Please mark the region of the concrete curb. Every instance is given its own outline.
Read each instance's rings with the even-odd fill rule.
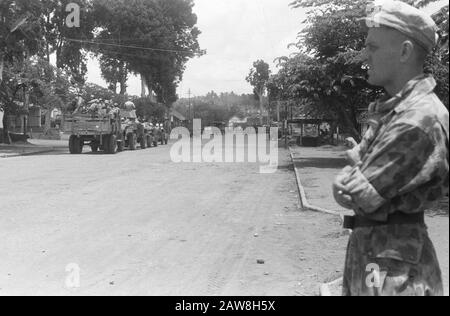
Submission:
[[[291,149],[291,147],[289,147],[290,154],[291,158],[294,168],[299,191],[301,205],[305,208],[309,210],[315,211],[338,216],[343,220],[343,215],[338,212],[326,209],[316,206],[310,204],[307,199],[306,195],[305,190],[302,184],[298,170],[295,167],[295,163],[293,153]]]
[[[343,277],[329,283],[321,284],[319,288],[319,295],[322,296],[330,297],[331,296],[337,296],[333,294],[330,288],[333,287],[337,286],[341,283],[343,282]]]
[[[56,149],[52,147],[53,148],[43,148],[41,149],[28,152],[19,153],[5,154],[1,154],[0,152],[0,159],[12,158],[24,156],[30,156],[40,154],[49,153],[55,151]]]

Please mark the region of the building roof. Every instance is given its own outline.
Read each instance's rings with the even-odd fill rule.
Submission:
[[[247,123],[248,119],[247,117],[243,118],[241,118],[237,116],[233,116],[229,121],[229,123],[238,123],[236,124],[243,123]]]
[[[180,113],[176,110],[175,109],[171,109],[170,116],[174,116],[175,117],[179,120],[182,121],[186,121],[186,118]]]

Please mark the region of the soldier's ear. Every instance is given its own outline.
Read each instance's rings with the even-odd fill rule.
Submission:
[[[414,54],[414,44],[412,41],[408,40],[407,40],[402,43],[401,50],[400,61],[401,63],[405,63],[410,61]]]

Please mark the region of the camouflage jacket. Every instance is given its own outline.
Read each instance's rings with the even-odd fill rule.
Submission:
[[[435,79],[423,75],[410,81],[399,94],[388,100],[382,100],[371,105],[369,109],[371,121],[370,126],[361,143],[348,154],[353,159],[353,168],[346,168],[347,188],[356,206],[354,210],[356,214],[377,221],[386,221],[388,216],[396,212],[413,213],[422,212],[448,192],[449,180],[449,155],[448,150],[449,128],[449,118],[448,111],[433,92],[436,85]],[[438,295],[442,293],[442,281],[436,254],[424,225],[417,224],[358,228],[351,235],[348,247],[344,277],[344,295],[394,295],[401,291],[405,294],[430,293]],[[375,263],[387,273],[386,283],[380,287],[367,287],[368,266]]]
[[[449,112],[433,92],[436,83],[432,77],[427,77],[423,75],[410,81],[401,92],[389,100],[372,104],[370,108],[371,126],[360,144],[353,150],[351,155],[355,161],[355,165],[347,175],[347,188],[354,202],[358,207],[354,210],[357,214],[374,220],[385,221],[390,214],[399,211],[406,213],[415,213],[422,212],[448,192],[449,182],[449,155],[448,151],[449,133]]]

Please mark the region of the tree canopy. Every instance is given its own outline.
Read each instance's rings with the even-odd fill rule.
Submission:
[[[142,75],[148,85],[156,94],[159,102],[170,104],[176,100],[176,88],[182,78],[186,63],[190,58],[203,55],[197,39],[200,32],[196,26],[197,18],[192,9],[194,4],[192,0],[135,0],[131,6],[127,0],[99,0],[94,3],[94,13],[97,24],[98,33],[91,48],[100,58],[104,78],[113,86],[117,83],[121,83],[121,93],[126,93],[124,85],[128,71]]]
[[[39,50],[39,39],[42,33],[42,28],[40,23],[41,5],[35,1],[19,0],[2,0],[0,3],[0,82],[2,82],[4,65],[6,63],[12,63],[16,61],[22,61],[28,57],[36,54]]]
[[[367,73],[362,56],[366,34],[366,30],[357,19],[367,15],[366,8],[370,1],[360,0],[297,0],[291,3],[292,8],[310,8],[306,21],[306,27],[298,36],[298,42],[294,44],[300,51],[294,56],[288,57],[279,57],[278,62],[279,72],[269,79],[269,90],[271,97],[296,103],[305,114],[326,116],[338,118],[343,128],[357,138],[361,137],[357,128],[359,113],[373,101],[384,91],[380,88],[369,86],[366,82]],[[439,46],[428,59],[426,71],[433,73],[438,82],[437,93],[448,108],[448,5],[433,17],[441,29],[441,42]],[[426,5],[437,0],[424,0],[422,1],[405,1],[420,7]]]
[[[198,19],[193,12],[194,0],[133,0],[131,4],[129,0],[42,0],[38,1],[20,0],[0,0],[0,62],[1,106],[6,112],[14,110],[15,101],[24,97],[16,92],[17,84],[21,87],[31,74],[21,73],[25,71],[35,70],[37,59],[44,72],[42,80],[28,80],[27,87],[39,85],[41,90],[53,93],[63,87],[57,85],[63,81],[68,84],[67,91],[75,89],[78,94],[90,96],[89,90],[95,94],[107,94],[104,90],[86,84],[87,66],[87,59],[90,53],[99,58],[102,75],[107,82],[112,93],[112,99],[126,100],[127,78],[131,73],[142,76],[150,89],[154,91],[158,101],[167,107],[177,100],[176,89],[182,78],[188,59],[204,54],[198,43],[199,30],[196,25]],[[49,66],[53,54],[56,58],[56,70]],[[62,107],[58,102],[48,101],[46,106]],[[80,19],[73,23],[67,22],[72,14]],[[7,70],[7,81],[3,78]],[[53,78],[55,71],[59,74]],[[70,12],[76,9],[80,12]],[[17,81],[13,78],[23,78]]]
[[[259,106],[259,103],[252,94],[245,94],[239,95],[233,92],[219,93],[212,91],[203,96],[197,96],[190,99],[184,98],[180,99],[174,104],[174,108],[184,115],[188,119],[193,118],[197,118],[201,119],[204,126],[212,126],[216,122],[228,122],[228,120],[234,116],[241,118],[250,117],[255,115]],[[189,110],[191,113],[191,118],[189,115]]]
[[[247,82],[248,82],[253,86],[255,95],[259,101],[260,105],[260,122],[262,125],[263,119],[262,120],[263,107],[263,98],[266,92],[269,79],[270,75],[270,69],[268,63],[262,60],[258,60],[253,63],[253,67],[250,70],[249,74],[246,78]]]

